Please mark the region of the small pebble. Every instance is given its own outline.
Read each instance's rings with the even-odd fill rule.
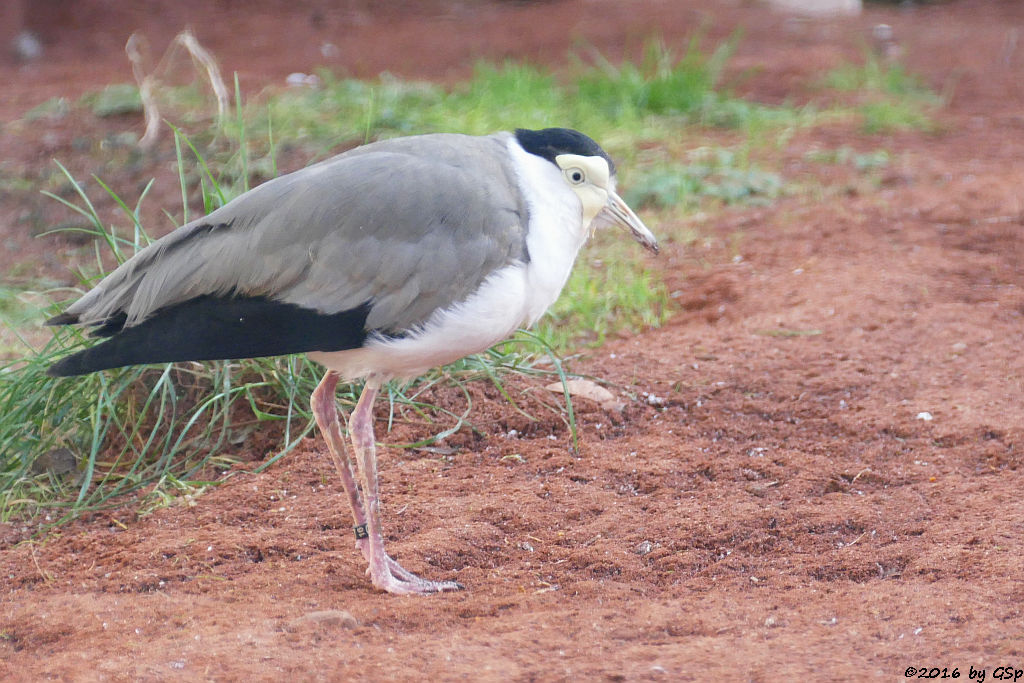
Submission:
[[[286,84],[291,87],[300,87],[319,88],[322,84],[321,80],[316,74],[307,74],[299,72],[290,73],[286,78]]]

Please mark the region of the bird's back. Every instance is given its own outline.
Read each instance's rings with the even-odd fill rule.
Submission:
[[[426,321],[439,308],[467,299],[494,270],[526,259],[527,206],[516,190],[515,171],[507,160],[508,133],[490,136],[430,135],[384,141],[361,147],[297,172],[270,181],[148,246],[112,273],[50,323],[91,325],[110,340],[67,358],[51,368],[54,375],[68,375],[139,363],[250,357],[359,348],[369,334],[400,336]]]

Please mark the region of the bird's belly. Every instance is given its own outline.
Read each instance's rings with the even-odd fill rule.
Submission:
[[[393,338],[371,335],[361,348],[336,352],[313,352],[308,356],[347,379],[376,375],[386,377],[414,377],[428,370],[454,361],[471,354],[480,352],[508,337],[521,325],[534,316],[539,300],[548,304],[557,296],[557,292],[540,292],[528,286],[527,264],[518,263],[501,269],[490,276],[476,293],[463,302],[444,310],[436,311],[422,327],[400,338]]]

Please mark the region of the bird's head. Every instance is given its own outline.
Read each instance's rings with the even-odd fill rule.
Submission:
[[[561,169],[563,180],[578,197],[582,205],[583,223],[591,231],[600,225],[611,224],[628,230],[639,243],[654,253],[658,253],[658,245],[655,237],[642,221],[616,192],[616,171],[614,163],[606,152],[592,139],[575,130],[560,128],[551,128],[540,130],[517,129],[516,135],[521,145],[530,152],[546,158]]]

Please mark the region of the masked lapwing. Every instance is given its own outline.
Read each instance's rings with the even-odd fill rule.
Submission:
[[[419,594],[460,589],[458,582],[425,580],[404,569],[386,553],[382,534],[372,407],[384,381],[413,376],[499,343],[521,326],[533,324],[559,296],[581,246],[600,225],[619,225],[652,252],[658,249],[655,237],[616,192],[616,169],[609,155],[592,139],[572,129],[552,128],[477,136],[434,134],[377,141],[258,186],[202,218],[186,224],[138,252],[47,325],[86,325],[106,341],[63,358],[49,369],[53,376],[71,376],[136,364],[247,358],[304,353],[327,369],[311,398],[312,409],[352,508],[357,547],[369,563],[368,575],[377,589],[394,593]],[[366,380],[348,423],[354,458],[347,452],[334,395],[338,381]]]

